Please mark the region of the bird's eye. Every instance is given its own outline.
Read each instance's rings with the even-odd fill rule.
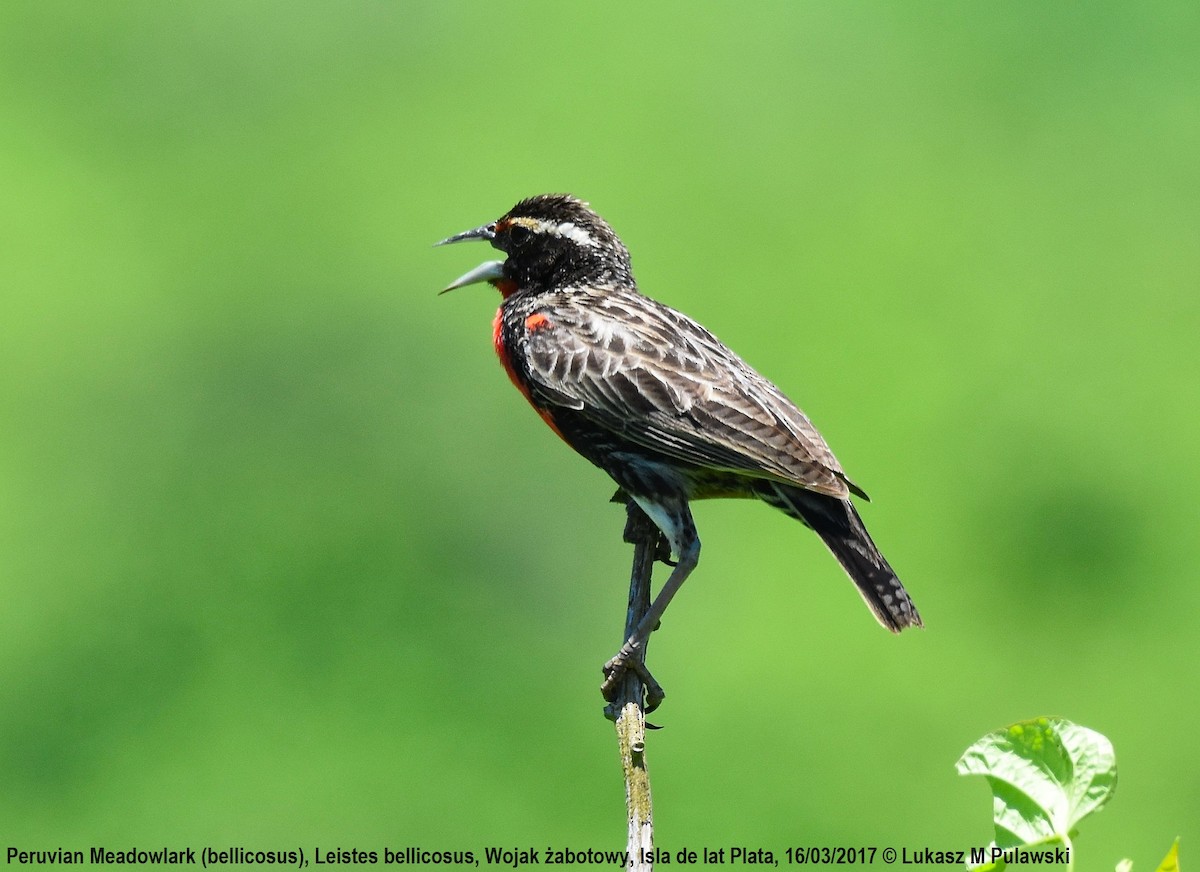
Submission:
[[[530,229],[517,223],[509,227],[509,237],[512,243],[517,246],[523,245],[529,238],[531,234]]]

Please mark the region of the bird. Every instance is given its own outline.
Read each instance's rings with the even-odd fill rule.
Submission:
[[[870,498],[847,474],[808,417],[780,390],[694,319],[641,293],[634,278],[628,250],[614,231],[586,202],[570,194],[542,194],[521,200],[500,218],[436,243],[487,242],[507,257],[482,263],[449,284],[441,293],[477,283],[491,283],[503,298],[493,320],[493,346],[508,377],[552,430],[574,450],[610,476],[619,488],[615,499],[631,500],[655,523],[674,560],[661,556],[673,569],[644,617],[604,667],[603,695],[611,701],[624,672],[632,668],[647,685],[646,712],[660,705],[666,693],[644,665],[645,645],[678,590],[699,564],[700,541],[690,507],[691,501],[715,498],[757,498],[813,530],[836,558],[879,623],[894,633],[924,624],[907,591],[867,531],[850,497]]]

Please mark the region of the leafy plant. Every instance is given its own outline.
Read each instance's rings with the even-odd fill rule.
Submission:
[[[1004,870],[1009,862],[1067,863],[1068,869],[1074,869],[1073,841],[1078,823],[1104,806],[1115,791],[1117,776],[1115,752],[1104,735],[1061,718],[1042,717],[988,733],[969,747],[955,765],[960,774],[985,776],[993,795],[994,840],[984,851],[972,851],[972,868],[985,872]],[[1178,839],[1160,865],[1157,872],[1178,872]],[[1132,861],[1124,860],[1117,868],[1118,872],[1130,872]]]

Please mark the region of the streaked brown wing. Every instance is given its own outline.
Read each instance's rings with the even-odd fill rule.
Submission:
[[[553,308],[544,309],[546,321],[529,333],[525,351],[529,371],[540,400],[549,405],[572,409],[633,443],[699,466],[785,480],[818,492],[845,498],[851,491],[866,496],[846,478],[830,449],[805,415],[775,387],[691,318],[638,294],[608,291],[593,296],[576,290],[576,304],[565,294]]]

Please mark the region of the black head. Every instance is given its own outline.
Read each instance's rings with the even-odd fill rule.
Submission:
[[[486,240],[509,257],[503,262],[488,262],[465,275],[449,287],[453,288],[480,281],[505,282],[515,292],[537,292],[557,288],[580,287],[633,286],[628,251],[609,225],[584,202],[567,194],[543,194],[523,200],[494,222],[444,240],[442,244],[478,239]]]

